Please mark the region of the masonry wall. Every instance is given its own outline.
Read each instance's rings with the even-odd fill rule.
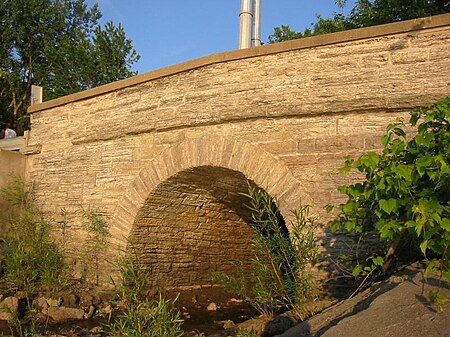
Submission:
[[[28,145],[22,152],[28,155],[27,178],[36,183],[39,202],[45,211],[57,214],[61,208],[75,211],[79,205],[99,210],[110,224],[113,235],[111,243],[124,244],[130,235],[140,247],[166,247],[171,239],[141,233],[150,214],[143,211],[156,200],[155,193],[165,195],[164,208],[177,203],[181,194],[192,188],[185,179],[189,171],[201,166],[204,177],[215,176],[217,167],[239,173],[279,199],[281,212],[288,219],[289,210],[301,202],[311,204],[315,213],[325,220],[323,205],[344,201],[335,188],[351,179],[334,174],[345,156],[380,149],[380,138],[387,124],[399,117],[407,118],[409,111],[450,94],[450,14],[435,17],[335,34],[210,56],[32,107],[32,130]],[[221,228],[226,228],[232,206],[222,197],[210,196],[216,181],[202,187],[199,199],[208,204],[222,205]],[[187,257],[180,268],[170,264],[157,276],[181,274],[193,262]],[[206,233],[214,228],[214,221],[205,221],[201,230],[192,222],[185,233]],[[232,239],[220,247],[225,252],[237,251]],[[246,231],[245,220],[242,216],[235,219],[240,225],[238,232]],[[333,253],[336,244],[333,239],[326,241],[326,249]],[[237,253],[224,257],[227,262],[243,258]],[[228,237],[232,232],[213,230],[217,236]],[[203,283],[192,277],[184,285]],[[178,208],[174,208],[175,217],[185,214]],[[232,183],[224,192],[235,193]],[[156,220],[151,226],[164,230]],[[179,173],[183,178],[169,180]],[[209,247],[217,247],[215,240]]]

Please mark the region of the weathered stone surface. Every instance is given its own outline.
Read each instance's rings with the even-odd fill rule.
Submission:
[[[48,317],[52,322],[57,323],[62,323],[75,320],[81,320],[83,319],[85,314],[84,310],[75,308],[59,307],[49,307],[45,312]]]
[[[410,267],[408,270],[392,277],[388,280],[374,285],[369,289],[348,300],[341,302],[306,321],[279,335],[279,337],[299,337],[324,336],[329,337],[340,336],[357,337],[361,336],[374,337],[389,337],[402,336],[421,337],[426,336],[434,337],[449,336],[450,326],[449,304],[445,305],[443,313],[438,313],[426,297],[430,290],[437,290],[440,284],[440,294],[449,297],[450,293],[448,282],[441,281],[437,275],[430,276],[425,284],[421,271]]]
[[[356,180],[359,176],[341,177],[334,174],[346,155],[356,156],[363,151],[380,149],[379,139],[387,124],[407,115],[410,110],[449,95],[450,59],[450,14],[422,22],[404,23],[337,34],[284,44],[264,46],[255,51],[225,53],[219,57],[178,66],[173,72],[159,71],[33,107],[32,130],[28,144],[26,177],[34,183],[38,202],[46,213],[58,214],[62,208],[76,211],[76,205],[99,210],[111,226],[111,252],[116,252],[116,245],[126,246],[128,237],[141,254],[153,278],[152,282],[172,286],[201,285],[206,283],[211,270],[229,270],[233,262],[249,255],[249,230],[246,218],[236,211],[245,178],[279,198],[280,210],[289,224],[290,210],[302,203],[312,203],[312,212],[327,220],[323,205],[343,201],[336,191],[338,185]],[[72,237],[82,241],[84,236],[80,219],[75,217]],[[327,253],[337,253],[333,246],[325,246]],[[110,267],[104,266],[100,269],[106,273]]]

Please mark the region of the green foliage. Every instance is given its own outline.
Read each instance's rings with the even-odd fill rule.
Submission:
[[[382,24],[428,16],[446,13],[450,12],[450,2],[447,0],[357,0],[349,15],[344,15],[340,13],[334,13],[333,18],[327,18],[317,15],[317,22],[312,24],[312,29],[307,28],[303,33],[293,31],[289,29],[289,26],[283,26],[274,28],[274,34],[269,36],[269,43],[285,41],[293,39],[324,34],[345,30]],[[347,0],[336,0],[336,5],[341,8],[345,7]]]
[[[275,201],[268,193],[256,188],[249,187],[249,192],[246,196],[250,199],[247,206],[252,212],[252,226],[254,230],[254,237],[252,241],[252,248],[254,256],[251,260],[252,271],[244,271],[240,267],[234,276],[219,273],[213,274],[213,280],[222,283],[230,290],[245,298],[260,312],[264,314],[270,314],[281,308],[289,307],[293,309],[299,317],[305,316],[304,305],[306,301],[312,298],[313,290],[313,283],[308,267],[316,260],[318,252],[316,243],[314,239],[314,231],[317,227],[316,220],[308,215],[309,207],[301,207],[293,212],[295,220],[291,224],[290,238]]]
[[[129,307],[110,324],[108,329],[108,335],[112,337],[180,337],[185,333],[181,329],[182,320],[179,313],[173,314],[173,306],[174,302],[164,299],[160,297],[158,301],[148,301],[140,302]]]
[[[4,245],[3,249],[4,277],[10,287],[32,292],[37,289],[54,290],[59,289],[66,284],[68,272],[64,260],[64,255],[58,248],[51,236],[52,225],[44,220],[42,215],[37,208],[33,199],[33,195],[19,178],[15,178],[2,190],[4,199],[8,200],[11,205],[2,211],[1,226],[3,233]]]
[[[311,30],[305,30],[305,32],[304,33],[298,32],[293,31],[288,25],[281,25],[283,26],[274,28],[274,33],[269,36],[269,43],[273,43],[291,40],[311,36]]]
[[[82,262],[83,260],[82,269],[84,280],[89,280],[98,286],[99,282],[99,276],[101,257],[105,249],[109,237],[111,236],[108,228],[108,224],[102,216],[97,212],[90,210],[81,209],[83,224],[83,228],[86,232],[86,239],[84,240],[82,252]]]
[[[446,0],[371,0],[358,0],[352,10],[348,20],[351,25],[355,27],[364,27],[405,20],[434,15],[446,13],[450,11],[450,2]]]
[[[174,304],[176,300],[172,301],[163,299],[160,295],[159,300],[151,301],[145,299],[144,290],[146,274],[135,260],[130,252],[122,252],[117,266],[119,270],[121,279],[119,286],[113,280],[113,283],[119,291],[120,301],[122,312],[111,322],[105,327],[109,337],[181,337],[183,334],[181,327],[183,321],[179,312],[174,312]]]
[[[96,4],[89,9],[85,0],[2,0],[0,4],[0,15],[2,22],[0,30],[0,123],[15,122],[20,131],[27,126],[28,120],[26,110],[30,102],[31,85],[45,86],[44,95],[46,100],[73,93],[134,75],[130,68],[139,58],[130,41],[126,38],[122,25],[115,26],[109,21],[103,29],[97,24],[101,14]]]
[[[420,108],[410,114],[410,124],[418,130],[413,137],[407,137],[401,122],[389,125],[382,141],[385,150],[380,154],[370,152],[362,155],[356,160],[348,158],[341,172],[346,173],[355,168],[366,176],[364,182],[339,187],[340,191],[348,196],[348,201],[340,206],[339,218],[332,225],[333,229],[343,228],[348,231],[364,235],[374,231],[378,232],[381,240],[389,243],[391,247],[387,257],[394,255],[398,247],[406,243],[412,244],[422,255],[425,259],[431,261],[428,269],[441,269],[447,278],[449,269],[448,252],[450,237],[450,98],[446,98],[436,103]],[[380,257],[376,257],[375,267],[382,266]],[[383,262],[386,270],[389,260]],[[358,269],[353,274],[359,275]]]

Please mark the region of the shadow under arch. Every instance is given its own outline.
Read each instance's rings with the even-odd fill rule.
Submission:
[[[242,179],[249,180],[278,200],[279,210],[288,225],[291,219],[290,210],[298,207],[299,203],[311,204],[311,200],[298,181],[290,172],[286,166],[273,155],[246,141],[228,137],[205,135],[200,137],[186,139],[180,143],[173,146],[154,159],[141,169],[139,173],[119,202],[111,223],[111,248],[115,250],[115,246],[126,247],[136,219],[138,219],[147,200],[157,189],[171,179],[175,179],[179,173],[197,174],[206,167],[213,172],[212,177],[219,172],[228,172],[223,176],[241,175]]]
[[[249,270],[252,253],[251,243],[254,233],[251,224],[251,213],[247,206],[249,199],[243,194],[248,192],[249,185],[253,188],[258,187],[240,172],[224,168],[211,166],[200,166],[179,172],[160,184],[148,197],[140,209],[134,222],[129,239],[129,248],[140,262],[141,266],[149,272],[147,281],[149,286],[159,288],[197,288],[211,285],[211,272],[231,274],[236,271],[236,264],[241,264],[242,270]],[[283,219],[280,223],[281,230],[288,234]]]

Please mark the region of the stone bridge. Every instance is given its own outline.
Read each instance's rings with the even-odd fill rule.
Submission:
[[[279,208],[289,227],[290,211],[301,203],[311,205],[313,213],[325,220],[323,205],[343,201],[335,187],[351,179],[334,174],[346,155],[355,156],[365,151],[380,149],[380,137],[388,123],[407,116],[410,110],[450,95],[450,14],[332,34],[254,48],[211,55],[31,107],[32,131],[22,152],[26,157],[26,178],[34,184],[39,204],[46,213],[56,215],[63,209],[75,213],[80,206],[100,212],[111,226],[111,247],[132,245],[152,274],[152,284],[179,287],[208,285],[210,271],[229,271],[235,261],[248,261],[250,230],[248,224],[249,219],[241,192],[247,191],[247,179],[279,200]],[[73,237],[84,238],[80,220],[74,219]],[[324,244],[327,251],[333,251],[333,239]]]

